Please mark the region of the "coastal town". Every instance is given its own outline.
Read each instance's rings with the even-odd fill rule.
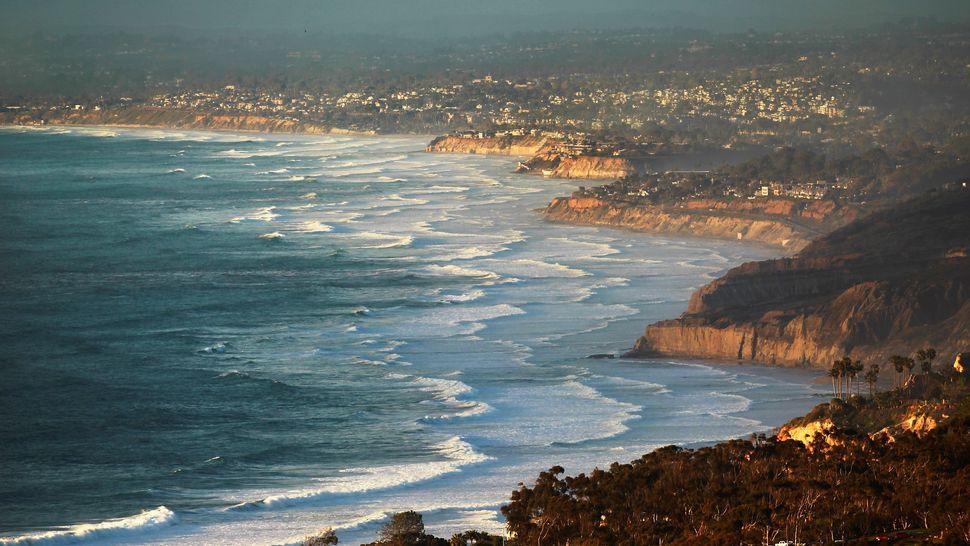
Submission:
[[[0,61],[0,76],[15,84],[0,90],[0,118],[42,123],[58,114],[140,108],[187,111],[216,115],[252,115],[360,132],[427,134],[459,132],[466,136],[546,134],[577,141],[623,141],[596,153],[626,155],[665,149],[731,149],[751,147],[810,146],[833,151],[885,145],[907,134],[940,139],[966,129],[965,104],[939,95],[940,84],[966,86],[967,72],[951,52],[966,47],[965,30],[915,27],[902,33],[875,32],[859,37],[834,34],[757,34],[715,35],[661,31],[577,32],[553,36],[523,36],[510,40],[475,44],[455,41],[451,50],[408,49],[381,55],[355,49],[334,51],[284,41],[237,46],[238,53],[273,68],[275,77],[258,79],[229,71],[194,71],[190,66],[168,69],[152,61],[165,44],[129,36],[96,44],[44,42],[44,47],[62,55],[89,53],[96,58],[143,59],[153,70],[86,66],[87,59],[46,68],[78,82],[73,93],[19,93],[45,64],[35,51]],[[92,70],[119,80],[112,88],[84,86]],[[890,91],[908,96],[904,106]]]

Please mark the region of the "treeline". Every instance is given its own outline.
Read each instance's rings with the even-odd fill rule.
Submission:
[[[568,478],[559,466],[541,474],[533,486],[521,486],[502,510],[517,544],[567,545],[632,545],[655,544],[715,545],[842,542],[863,544],[881,534],[891,538],[903,530],[922,529],[937,544],[970,544],[970,399],[965,397],[954,406],[950,418],[921,438],[909,431],[890,437],[847,428],[832,433],[827,440],[818,435],[812,449],[796,441],[780,441],[775,437],[731,441],[695,450],[669,446],[648,454],[629,464],[614,464],[609,468]],[[966,395],[965,379],[961,378],[961,391]]]

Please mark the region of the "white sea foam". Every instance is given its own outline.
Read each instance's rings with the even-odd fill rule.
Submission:
[[[111,542],[128,539],[136,539],[147,533],[176,524],[178,520],[178,516],[164,505],[152,510],[148,510],[136,515],[123,518],[111,519],[97,523],[72,525],[63,529],[34,534],[0,538],[0,544],[7,546],[37,546]]]
[[[485,296],[485,292],[480,289],[473,289],[471,291],[459,294],[449,294],[441,295],[439,299],[444,302],[455,303],[461,303],[473,301],[480,299]]]
[[[318,221],[304,221],[294,231],[305,233],[311,233],[328,232],[332,231],[333,227]]]
[[[227,348],[227,343],[221,342],[204,348],[202,351],[206,353],[215,354],[222,354],[226,352]]]
[[[200,174],[193,177],[194,180],[210,179],[212,178],[210,175],[206,174]]]
[[[539,278],[572,278],[590,276],[588,272],[557,263],[549,263],[532,259],[518,259],[514,260],[490,260],[485,262],[489,267],[501,273],[513,275],[518,277]]]
[[[250,151],[231,149],[219,152],[215,155],[219,156],[240,159],[250,159],[256,157],[270,157],[282,155],[285,152],[281,151],[264,150],[256,151]]]
[[[468,192],[471,188],[464,186],[454,186],[435,185],[427,187],[422,187],[408,190],[406,194],[434,194],[461,193]]]
[[[274,205],[269,207],[261,208],[248,214],[235,217],[230,220],[231,223],[238,223],[246,221],[257,221],[270,222],[276,219],[279,215],[274,212],[276,208]]]
[[[316,487],[299,490],[294,490],[267,495],[259,500],[241,502],[232,506],[230,510],[278,509],[290,506],[313,504],[333,495],[348,494],[357,494],[406,486],[422,482],[459,471],[465,466],[479,463],[492,459],[486,455],[478,452],[468,443],[458,436],[454,436],[434,446],[434,450],[443,460],[428,462],[342,469],[339,475],[318,479]]]
[[[263,239],[274,240],[282,240],[285,236],[284,234],[278,231],[268,233],[259,235],[259,238]]]
[[[497,274],[491,271],[480,270],[453,265],[430,265],[424,268],[424,271],[432,275],[439,276],[448,276],[471,277],[486,279],[496,279],[500,278]]]
[[[175,168],[168,171],[166,172],[169,174],[182,173],[186,172],[184,168]]]
[[[315,192],[310,192],[300,196],[300,198],[305,199],[311,200],[317,198],[317,193]]]
[[[462,397],[474,393],[474,389],[462,381],[451,379],[424,377],[412,377],[399,374],[388,374],[392,378],[410,379],[410,383],[422,391],[434,394],[435,400],[454,412],[446,414],[425,417],[425,420],[432,420],[449,419],[455,417],[469,417],[483,414],[493,410],[491,406],[484,402],[462,399]]]
[[[359,245],[363,248],[376,249],[383,249],[407,247],[413,242],[414,238],[409,235],[395,235],[372,232],[357,232],[353,234],[355,239],[361,240],[366,242],[366,244]]]
[[[397,337],[406,338],[416,337],[421,338],[448,337],[458,335],[470,335],[485,328],[484,322],[500,318],[525,314],[523,309],[507,304],[481,306],[471,305],[443,306],[428,310],[416,317],[414,321],[394,325],[392,329]]]

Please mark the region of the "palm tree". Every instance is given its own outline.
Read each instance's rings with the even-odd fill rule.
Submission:
[[[921,366],[921,369],[924,375],[928,374],[931,370],[932,364],[932,360],[934,360],[937,354],[934,348],[930,348],[926,349],[921,349],[917,351],[915,355]]]
[[[913,376],[912,371],[915,366],[915,359],[907,357],[904,360],[904,365],[907,370],[908,374],[907,382],[912,379]]]
[[[836,380],[839,376],[838,365],[839,361],[837,359],[831,368],[828,373],[828,374],[832,381],[833,394],[833,398],[838,397],[838,391],[836,387]]]
[[[898,388],[900,385],[900,377],[902,373],[905,368],[905,357],[898,355],[894,355],[890,357],[890,362],[896,372],[896,375],[894,379],[894,386]]]
[[[879,369],[879,365],[875,363],[871,363],[869,369],[865,375],[865,379],[869,385],[870,393],[870,397],[874,397],[875,389],[876,384],[878,380]]]

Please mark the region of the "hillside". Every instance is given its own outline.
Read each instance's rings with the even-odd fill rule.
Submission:
[[[631,355],[672,354],[783,365],[826,367],[845,354],[866,361],[884,361],[890,354],[907,354],[912,347],[935,346],[946,361],[970,347],[970,190],[958,189],[934,192],[855,221],[809,244],[795,257],[743,264],[695,292],[684,315],[648,326]]]
[[[805,417],[792,421],[774,436],[757,436],[695,449],[666,446],[625,465],[618,463],[577,476],[562,476],[562,466],[541,473],[532,485],[520,485],[502,511],[518,544],[580,544],[588,546],[623,544],[707,545],[752,544],[966,544],[970,537],[970,497],[967,493],[970,447],[970,389],[966,374],[947,369],[922,376],[922,385],[822,404]],[[824,428],[825,436],[813,442],[801,433]]]

